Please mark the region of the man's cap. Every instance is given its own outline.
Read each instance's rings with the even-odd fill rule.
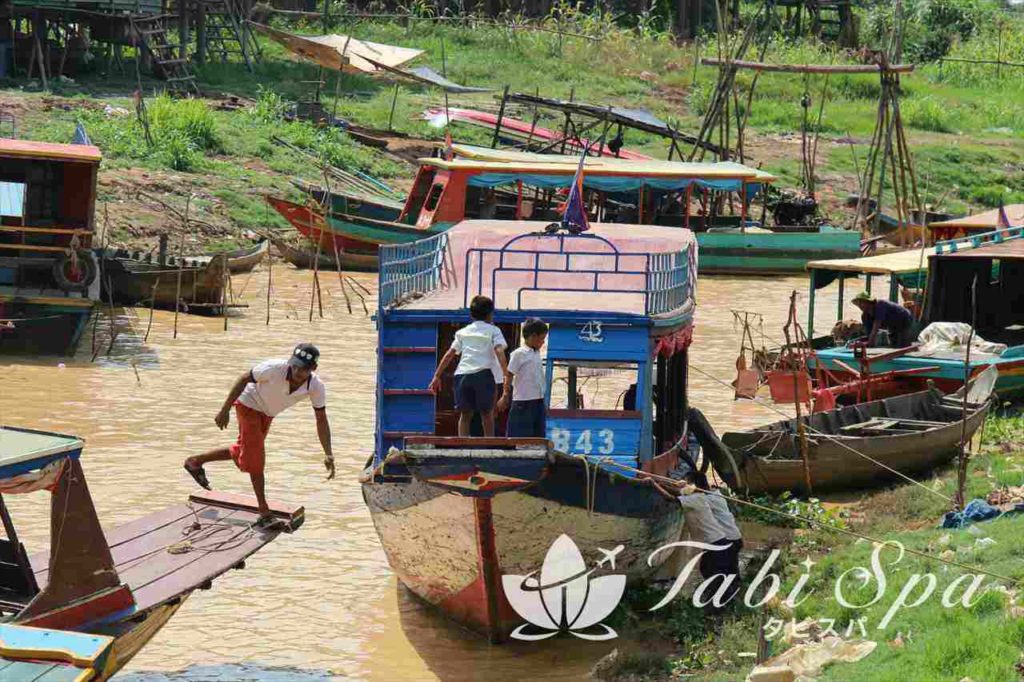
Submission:
[[[868,292],[864,291],[859,293],[853,298],[853,302],[863,301],[866,302],[871,302],[875,300]]]
[[[302,343],[295,347],[291,356],[288,361],[289,365],[299,368],[308,368],[317,364],[320,352],[317,347],[312,344],[306,343]]]

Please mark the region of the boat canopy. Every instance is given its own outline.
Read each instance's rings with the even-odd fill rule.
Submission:
[[[992,231],[1000,228],[999,219],[999,208],[955,219],[935,222],[928,225],[930,229],[947,229],[961,230],[965,232],[976,231]],[[1003,207],[1010,226],[1024,225],[1024,204],[1014,204]]]
[[[915,249],[859,258],[822,260],[808,262],[806,267],[810,271],[813,285],[815,289],[823,288],[841,276],[880,275],[901,278],[908,275],[917,275],[927,272],[929,255],[935,255],[935,247],[930,247],[923,250]]]
[[[397,307],[407,311],[462,311],[476,294],[493,298],[497,311],[567,311],[576,314],[587,311],[615,315],[646,316],[672,320],[692,309],[697,267],[696,241],[690,230],[646,225],[594,224],[582,235],[544,233],[545,222],[474,220],[460,222],[445,233],[409,244],[386,246],[380,249],[380,307]]]
[[[776,179],[774,175],[733,162],[705,163],[623,159],[611,157],[588,157],[584,163],[584,187],[607,192],[639,191],[642,187],[670,191],[680,191],[692,186],[720,191],[739,191],[745,187],[749,196]],[[420,160],[421,164],[453,171],[474,171],[468,182],[471,186],[484,187],[504,186],[518,183],[549,189],[568,187],[572,182],[579,164],[579,156],[562,156],[492,149],[467,145],[454,145],[453,150],[458,158],[450,160],[432,158]]]
[[[0,479],[5,479],[39,469],[65,456],[78,458],[85,443],[77,437],[52,433],[2,426],[0,430]]]

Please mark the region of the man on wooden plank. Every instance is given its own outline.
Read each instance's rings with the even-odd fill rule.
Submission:
[[[242,375],[235,383],[214,421],[221,430],[229,425],[231,407],[235,408],[239,431],[238,441],[229,447],[212,450],[202,455],[186,458],[184,465],[187,472],[205,489],[212,489],[203,466],[212,461],[233,460],[240,471],[249,473],[258,505],[261,525],[272,524],[273,519],[265,497],[265,441],[272,419],[286,409],[308,397],[312,405],[316,419],[318,437],[325,453],[324,465],[328,472],[328,481],[335,475],[330,426],[326,415],[325,386],[315,373],[320,351],[312,344],[305,343],[297,345],[288,360],[266,360]]]

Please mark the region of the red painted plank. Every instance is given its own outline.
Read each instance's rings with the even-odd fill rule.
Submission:
[[[438,448],[446,449],[455,448],[491,448],[514,449],[519,446],[549,447],[549,440],[541,438],[465,437],[414,436],[406,438],[406,446],[415,445],[432,445]]]
[[[200,490],[190,495],[189,499],[193,502],[214,507],[258,513],[258,504],[254,496],[243,495],[221,491],[212,491]],[[304,506],[296,504],[272,500],[268,500],[268,506],[274,516],[283,518],[292,524],[304,517]]]
[[[131,590],[125,584],[121,586],[95,594],[87,598],[23,621],[19,621],[19,625],[28,625],[42,628],[71,629],[130,608],[135,605]]]
[[[580,419],[595,418],[618,419],[640,419],[643,414],[639,411],[613,410],[578,409],[576,410],[561,409],[549,409],[548,414],[549,418],[573,418]]]

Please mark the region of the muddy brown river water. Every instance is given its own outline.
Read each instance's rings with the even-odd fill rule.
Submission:
[[[180,316],[177,339],[172,339],[173,313],[156,311],[146,343],[149,310],[116,310],[117,336],[108,357],[109,319],[102,315],[94,339],[101,355],[91,363],[93,340],[89,333],[72,359],[0,357],[0,423],[75,434],[85,439],[84,468],[102,521],[107,528],[185,500],[194,487],[180,465],[185,456],[232,442],[236,431],[220,432],[212,420],[235,377],[263,358],[286,355],[297,341],[314,341],[322,351],[320,373],[328,388],[328,406],[338,464],[337,480],[325,482],[312,413],[304,405],[275,418],[268,441],[268,496],[305,504],[307,521],[297,534],[282,537],[249,560],[247,568],[222,576],[210,591],[197,592],[117,679],[145,682],[168,680],[274,680],[282,682],[328,679],[382,680],[577,680],[614,646],[560,638],[542,643],[495,647],[443,620],[409,595],[390,572],[355,480],[372,447],[376,353],[374,324],[354,298],[355,313],[349,314],[336,276],[324,276],[324,317],[308,321],[311,274],[275,264],[270,325],[266,325],[266,269],[234,278],[234,288],[250,306],[231,317],[226,334],[221,319]],[[763,313],[768,344],[781,338],[791,290],[801,293],[801,320],[806,308],[806,277],[739,278],[703,277],[699,283],[697,323],[691,354],[691,402],[707,414],[718,430],[772,421],[780,417],[756,403],[733,400],[732,393],[703,373],[731,381],[740,337],[731,309]],[[8,496],[13,516],[30,552],[47,543],[48,501],[41,496]],[[215,488],[248,493],[248,479],[228,465],[207,468]],[[835,319],[835,287],[819,297],[817,328],[826,330]],[[375,289],[374,275],[357,275],[368,288]]]

